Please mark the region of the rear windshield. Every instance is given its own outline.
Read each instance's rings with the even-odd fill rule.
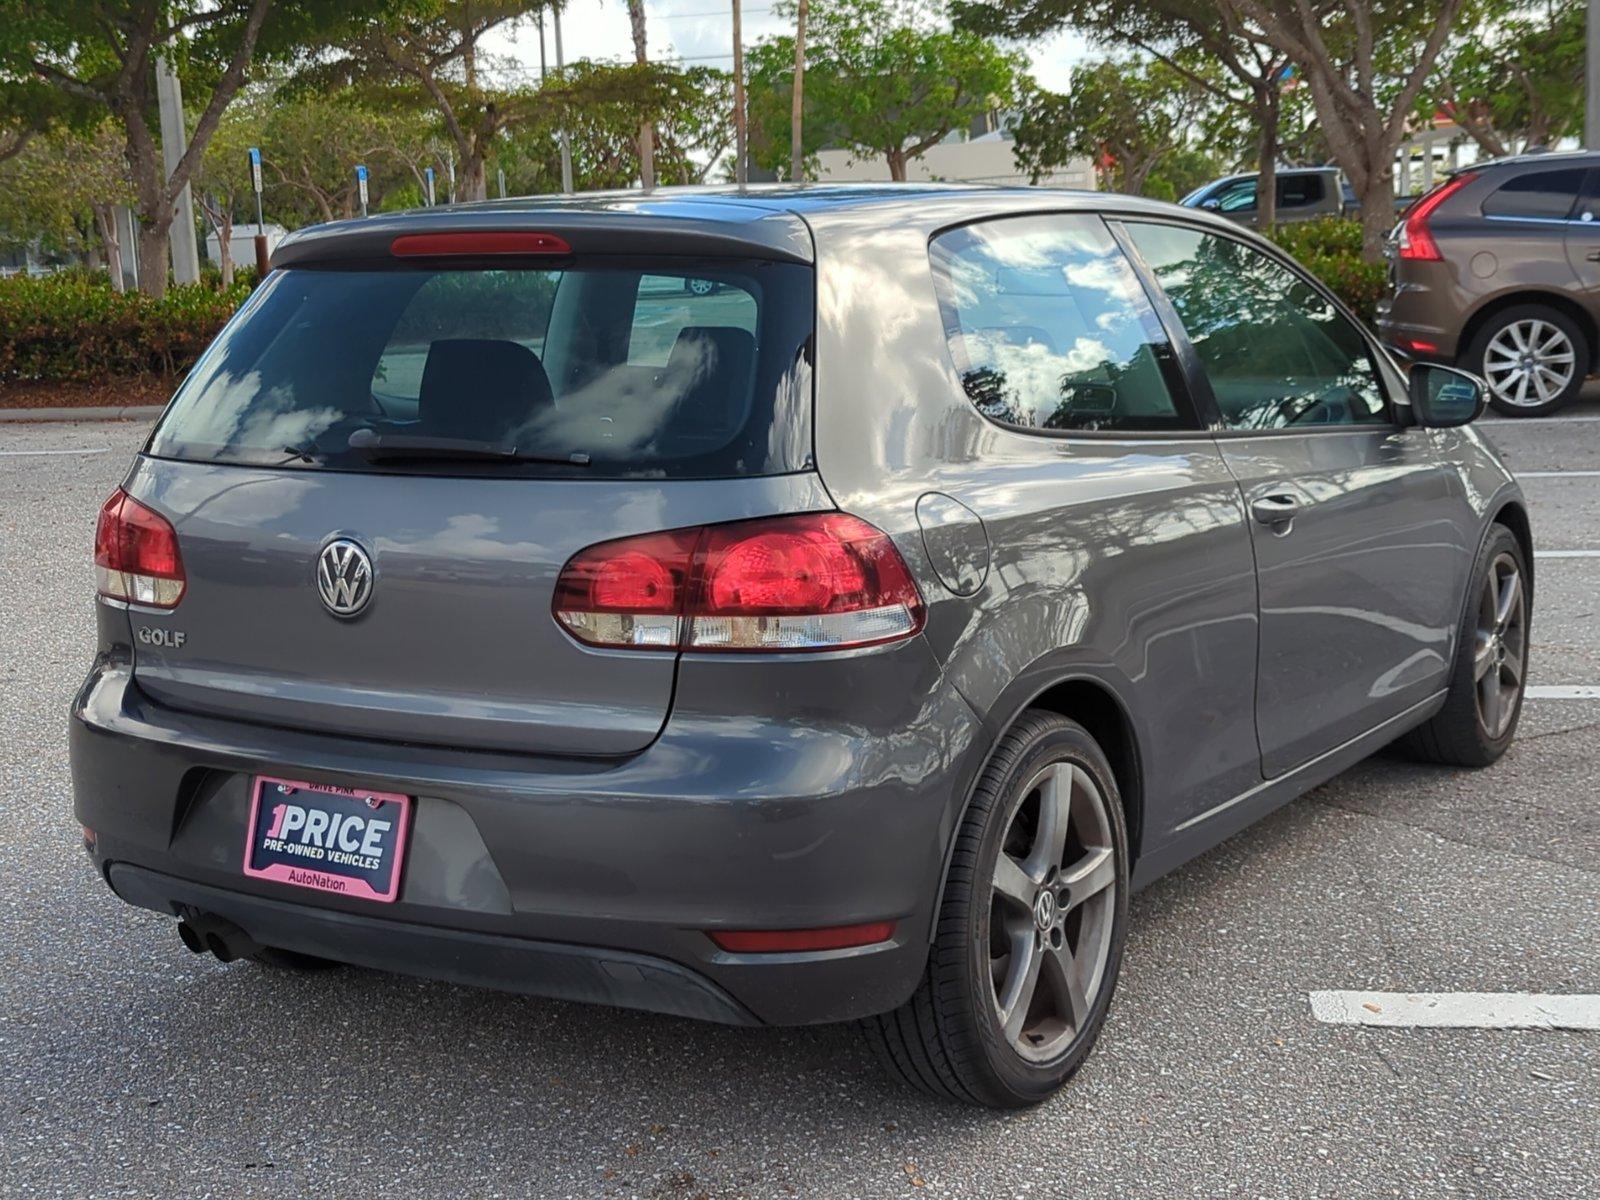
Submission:
[[[812,328],[812,272],[799,264],[724,260],[690,265],[611,261],[562,269],[418,270],[289,269],[274,273],[200,361],[152,437],[149,454],[178,459],[335,470],[703,478],[774,474],[803,469],[810,456],[810,372],[805,357]],[[478,443],[515,451],[515,458],[490,461],[370,453],[373,441]]]

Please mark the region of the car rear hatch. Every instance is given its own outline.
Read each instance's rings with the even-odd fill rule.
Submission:
[[[353,233],[317,233],[281,250],[277,269],[199,363],[152,436],[126,490],[176,528],[184,581],[182,600],[168,612],[133,605],[137,682],[152,698],[175,707],[273,724],[402,741],[547,753],[614,755],[643,749],[656,736],[670,709],[677,655],[665,650],[584,647],[551,616],[556,579],[571,556],[598,542],[656,530],[831,507],[811,467],[809,344],[814,311],[808,244],[797,218],[753,211],[742,222],[555,211],[536,220],[484,211],[438,217],[431,227],[372,220]]]

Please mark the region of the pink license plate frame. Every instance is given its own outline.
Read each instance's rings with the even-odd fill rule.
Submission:
[[[244,842],[242,868],[245,875],[311,891],[379,903],[392,903],[398,898],[402,867],[409,841],[413,798],[407,795],[360,788],[347,788],[264,775],[253,778],[249,816]],[[325,812],[358,806],[367,812],[394,821],[392,848],[386,848],[387,868],[376,881],[330,867],[316,859],[292,862],[276,861],[263,864],[256,861],[265,846],[259,832],[263,798],[268,788],[289,790],[281,795],[299,797]],[[335,835],[333,852],[348,853],[349,838],[341,845]]]

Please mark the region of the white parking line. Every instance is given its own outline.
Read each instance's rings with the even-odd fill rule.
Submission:
[[[1600,557],[1600,549],[1562,549],[1560,550],[1551,550],[1535,551],[1534,559],[1560,559],[1583,558],[1595,558]]]
[[[1527,699],[1565,700],[1579,700],[1600,699],[1600,685],[1531,685],[1526,688],[1525,695]]]
[[[1515,426],[1548,423],[1591,423],[1600,422],[1600,415],[1573,415],[1569,416],[1531,417],[1481,420],[1475,424],[1493,426]]]
[[[1310,1006],[1316,1020],[1330,1024],[1401,1027],[1538,1029],[1600,1031],[1600,995],[1562,995],[1519,993],[1413,993],[1337,991],[1310,992]]]
[[[1514,472],[1517,479],[1567,478],[1600,478],[1600,470],[1544,471],[1530,471]]]
[[[57,456],[101,454],[109,452],[109,447],[92,447],[80,449],[48,449],[26,450],[0,450],[0,456]]]

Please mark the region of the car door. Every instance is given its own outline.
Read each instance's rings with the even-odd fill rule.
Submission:
[[[1385,369],[1370,338],[1318,287],[1281,257],[1234,237],[1175,223],[1127,222],[1125,230],[1181,326],[1202,402],[1211,406],[1219,447],[1243,494],[1256,558],[1260,622],[1256,716],[1264,774],[1275,777],[1417,707],[1445,686],[1473,547],[1464,543],[1456,522],[1462,495],[1429,430],[1398,424],[1394,408],[1399,375]]]

